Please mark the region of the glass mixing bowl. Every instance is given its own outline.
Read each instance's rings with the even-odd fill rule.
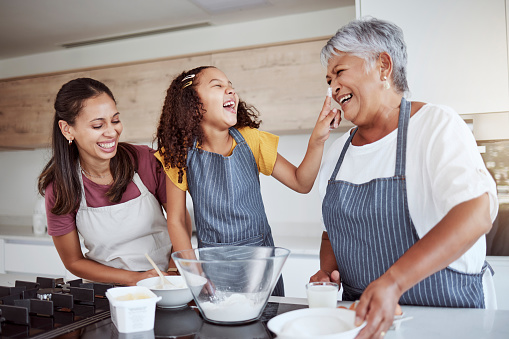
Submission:
[[[260,317],[267,302],[279,278],[283,266],[290,252],[288,249],[277,247],[238,246],[225,246],[194,249],[179,251],[172,254],[173,258],[191,291],[194,300],[205,320],[215,323],[224,324],[244,323],[256,320]]]

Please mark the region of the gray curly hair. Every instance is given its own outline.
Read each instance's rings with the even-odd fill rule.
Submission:
[[[355,20],[350,22],[338,30],[336,34],[332,37],[322,49],[321,54],[321,63],[326,67],[331,57],[343,53],[349,53],[365,60],[366,71],[370,70],[374,65],[380,53],[385,52],[391,56],[393,63],[392,81],[394,86],[399,92],[404,93],[409,92],[406,76],[407,54],[402,29],[393,23],[371,17],[366,17],[361,19]]]

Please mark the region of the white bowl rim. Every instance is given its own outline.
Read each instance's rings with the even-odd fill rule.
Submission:
[[[347,312],[346,313],[354,312],[356,311],[340,308],[303,308],[283,313],[276,316],[268,321],[267,324],[268,329],[277,335],[279,335],[282,329],[282,325],[279,327],[280,323],[284,324],[290,320],[294,319],[308,315],[334,315],[335,312],[339,318],[339,314]],[[362,325],[358,326],[346,331],[340,332],[336,334],[346,335],[360,331],[366,324],[366,321]],[[321,336],[324,337],[332,336],[332,334]]]
[[[139,283],[143,281],[154,280],[154,278],[160,279],[159,275],[154,277],[151,277],[143,279],[137,282],[136,285],[137,286],[147,287],[149,290],[158,291],[172,291],[172,290],[176,291],[185,290],[189,289],[189,288],[185,279],[183,276],[165,276],[165,278],[167,277],[171,279],[174,277],[182,278],[182,279],[186,285],[186,287],[177,287],[169,289],[159,289],[153,288],[143,285],[139,285]]]

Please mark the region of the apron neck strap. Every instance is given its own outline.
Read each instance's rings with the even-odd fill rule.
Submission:
[[[346,142],[343,148],[340,156],[337,162],[333,172],[330,179],[332,181],[334,181],[337,176],[337,174],[342,163],[349,145],[350,145],[351,142],[353,137],[357,131],[358,129],[358,127],[356,127],[352,132]]]
[[[81,167],[79,160],[78,161],[78,176],[81,187],[81,194],[80,207],[87,207],[85,191]],[[139,190],[141,195],[149,191],[148,189],[143,183],[137,172],[135,172],[132,181],[135,183]]]
[[[395,174],[397,176],[404,176],[406,169],[406,157],[407,135],[408,128],[410,117],[411,106],[411,102],[402,97],[400,108],[398,125],[397,146]]]
[[[236,128],[232,127],[230,127],[229,130],[229,134],[233,137],[237,144],[239,144],[245,141],[244,137],[242,135]],[[197,148],[197,140],[195,139],[193,143],[193,148]]]
[[[244,137],[242,135],[236,128],[232,127],[230,127],[229,130],[230,135],[233,137],[237,144],[239,144],[245,141]]]
[[[396,156],[395,175],[398,176],[402,176],[405,174],[406,166],[406,146],[408,126],[410,117],[411,102],[407,101],[403,96],[402,98],[400,106],[398,125],[397,146]],[[343,149],[330,178],[330,180],[334,181],[345,156],[347,150],[354,136],[358,129],[358,127],[356,127],[351,134],[344,145]]]

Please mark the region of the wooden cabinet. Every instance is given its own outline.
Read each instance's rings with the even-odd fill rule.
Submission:
[[[408,51],[408,77],[412,100],[422,101],[452,106],[459,114],[509,111],[509,91],[508,50],[506,18],[506,0],[479,1],[475,0],[357,0],[358,16],[372,16],[394,22],[403,29]]]
[[[327,39],[323,39],[279,45],[213,53],[188,57],[116,66],[23,79],[14,79],[0,82],[0,149],[46,147],[50,145],[50,134],[54,112],[53,103],[57,92],[65,82],[78,77],[90,77],[100,80],[109,86],[116,98],[124,129],[121,140],[131,142],[148,142],[153,140],[160,113],[167,89],[172,79],[181,72],[202,65],[213,65],[224,71],[234,85],[241,98],[259,110],[263,123],[261,129],[276,133],[307,133],[312,130],[322,106],[326,93],[325,69],[320,64],[320,51]],[[344,129],[352,125],[344,122]]]

